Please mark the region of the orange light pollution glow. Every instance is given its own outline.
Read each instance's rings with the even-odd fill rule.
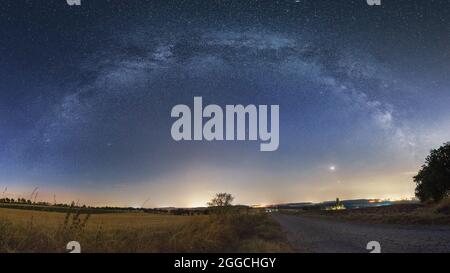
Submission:
[[[68,202],[77,201],[81,204],[101,206],[152,207],[204,207],[216,192],[228,192],[233,194],[236,198],[234,203],[250,205],[255,204],[265,205],[298,202],[317,202],[333,200],[337,197],[341,199],[356,199],[360,198],[390,200],[399,200],[414,197],[414,187],[411,176],[400,173],[389,176],[376,176],[367,178],[365,183],[360,182],[360,177],[347,177],[342,174],[339,184],[333,174],[324,173],[315,177],[306,177],[299,173],[292,173],[279,175],[266,172],[252,173],[242,170],[207,167],[198,167],[179,172],[150,183],[143,182],[136,185],[117,184],[108,189],[95,190],[95,186],[86,192],[76,189],[64,188],[50,189],[43,186],[39,187],[39,201],[46,201],[53,203],[55,195],[58,202]],[[33,188],[29,187],[9,187],[6,195],[12,198],[29,196]],[[245,182],[250,179],[257,181],[258,188]],[[284,186],[279,187],[281,180]],[[298,181],[309,181],[304,183]]]

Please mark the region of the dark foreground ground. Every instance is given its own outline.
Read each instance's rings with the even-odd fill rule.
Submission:
[[[386,253],[445,252],[450,252],[450,226],[409,226],[378,224],[366,224],[350,222],[346,222],[335,219],[325,219],[295,215],[289,215],[276,213],[271,216],[284,227],[282,228],[287,232],[289,240],[297,252],[334,253],[341,253],[349,252],[353,253],[364,252],[371,252],[365,248],[368,242],[373,241],[378,241],[381,246],[381,252]]]

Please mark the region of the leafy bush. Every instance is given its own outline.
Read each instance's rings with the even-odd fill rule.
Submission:
[[[432,150],[430,154],[426,159],[426,163],[422,167],[418,174],[414,178],[416,185],[416,196],[423,202],[432,200],[437,202],[448,196],[450,192],[450,141],[438,149]]]

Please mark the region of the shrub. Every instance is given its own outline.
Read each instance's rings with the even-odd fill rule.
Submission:
[[[416,184],[416,188],[415,192],[417,197],[423,202],[431,200],[437,202],[448,196],[450,192],[450,141],[438,149],[432,150],[430,154],[426,159],[426,163],[422,167],[418,174],[413,178]]]

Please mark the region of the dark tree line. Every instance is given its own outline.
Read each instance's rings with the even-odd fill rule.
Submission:
[[[1,198],[0,201],[0,203],[4,203],[21,204],[33,204],[33,202],[31,200],[23,198],[13,199],[15,198]]]

